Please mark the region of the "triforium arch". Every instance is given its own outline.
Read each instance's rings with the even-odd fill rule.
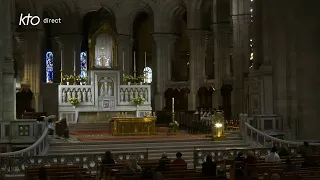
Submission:
[[[185,87],[183,88],[168,88],[165,92],[165,105],[164,109],[167,110],[172,110],[172,98],[174,98],[174,106],[175,110],[179,111],[188,110],[188,95],[190,92],[189,88]]]
[[[212,104],[213,92],[216,90],[211,86],[203,86],[199,88],[197,94],[198,92],[198,108],[203,109],[208,109],[206,110],[212,109]]]

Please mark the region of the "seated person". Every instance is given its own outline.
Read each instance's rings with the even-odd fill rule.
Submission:
[[[237,158],[236,156],[235,161],[244,161],[245,159],[245,158],[242,152],[240,152],[237,154]]]
[[[163,153],[161,158],[160,158],[158,167],[157,167],[156,171],[168,171],[169,169],[170,159],[167,158],[167,154],[165,153]]]
[[[104,165],[108,165],[115,164],[115,162],[113,158],[112,159],[112,155],[110,151],[106,151],[105,154],[104,159],[102,161],[103,166]]]
[[[137,163],[137,159],[136,158],[132,158],[131,160],[130,158],[130,164],[131,168],[135,170],[136,172],[141,171],[141,165],[140,167]]]
[[[153,180],[164,180],[164,177],[162,173],[160,172],[156,172],[154,175]]]
[[[215,162],[213,162],[212,157],[211,155],[207,155],[206,158],[206,163],[205,161],[202,165],[202,174],[205,176],[216,176],[216,174],[217,166]]]
[[[186,163],[182,158],[182,153],[181,152],[177,152],[176,155],[176,159],[170,164],[181,165],[185,165]]]
[[[136,171],[135,170],[131,168],[131,164],[130,163],[126,163],[125,168],[120,171],[120,174],[126,175],[130,175],[135,174]]]
[[[290,156],[290,153],[287,147],[284,146],[282,147],[281,148],[278,155],[281,157],[286,157]]]
[[[248,164],[256,164],[257,162],[256,156],[255,158],[253,151],[252,153],[252,151],[248,151],[247,156],[246,160],[245,158],[245,163]]]
[[[278,154],[277,153],[277,147],[274,146],[271,150],[271,151],[265,158],[265,162],[280,162],[280,158]]]
[[[55,124],[51,118],[48,122],[49,135],[54,135]]]
[[[38,179],[41,180],[47,180],[47,173],[45,168],[43,167],[41,167],[38,172]]]
[[[286,166],[283,171],[286,172],[294,172],[298,170],[296,166],[295,167],[295,163],[294,165],[289,157],[287,160],[286,158],[285,164],[286,162]]]
[[[154,176],[152,171],[150,167],[145,167],[147,168],[144,168],[140,177],[140,180],[153,180],[153,176]]]

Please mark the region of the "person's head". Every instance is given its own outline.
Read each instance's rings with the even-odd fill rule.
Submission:
[[[129,160],[128,162],[125,163],[125,168],[131,168],[131,164]]]
[[[181,158],[182,157],[182,153],[181,152],[177,152],[176,155],[177,158]]]
[[[308,147],[309,145],[310,144],[306,141],[303,142],[305,143],[303,143],[305,147]]]
[[[271,176],[271,180],[280,180],[280,175],[276,173],[273,173]]]
[[[252,151],[248,151],[247,153],[247,157],[254,157],[254,152]]]
[[[207,155],[206,158],[206,162],[212,162],[212,155]]]
[[[272,146],[271,152],[273,153],[277,152],[277,147],[275,145],[273,148]]]
[[[237,155],[238,158],[243,157],[243,153],[241,152],[240,151]]]
[[[137,169],[138,165],[137,163],[137,159],[133,158],[129,160],[130,162],[130,167],[134,169]]]
[[[105,159],[112,159],[112,153],[110,151],[106,151],[105,154]]]
[[[46,173],[47,175],[46,170],[44,167],[42,167],[39,169],[38,176],[39,180],[46,180],[46,175],[47,177]]]
[[[166,159],[167,158],[167,154],[164,152],[161,157],[162,159]]]
[[[287,158],[285,162],[288,166],[289,165],[293,163],[292,162],[290,158]]]
[[[164,177],[161,172],[156,172],[154,178],[154,180],[164,180]]]

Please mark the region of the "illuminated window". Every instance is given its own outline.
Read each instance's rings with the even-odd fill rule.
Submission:
[[[85,52],[81,52],[80,55],[80,74],[81,78],[86,78],[87,76],[87,53]]]
[[[53,53],[49,51],[49,52],[46,53],[46,83],[53,83]]]
[[[144,70],[144,74],[145,80],[144,78],[144,83],[151,83],[152,81],[152,69],[149,67],[145,67]]]

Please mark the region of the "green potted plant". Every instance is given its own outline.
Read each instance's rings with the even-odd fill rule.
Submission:
[[[69,104],[72,104],[74,108],[80,103],[79,99],[77,98],[69,98],[69,100],[67,100],[71,103]]]
[[[136,78],[136,82],[140,84],[141,85],[142,85],[145,79],[145,76],[141,75]]]
[[[79,76],[78,81],[80,84],[81,85],[86,85],[88,81],[88,77],[83,77]]]
[[[174,121],[169,124],[171,128],[173,133],[176,134],[178,129],[179,129],[179,123],[176,121]]]
[[[135,105],[136,103],[136,106],[139,106],[145,102],[145,99],[141,97],[135,97],[137,98],[133,98],[132,101]]]
[[[63,82],[67,83],[66,84],[66,85],[70,85],[70,76],[68,75],[64,75],[63,78]]]
[[[124,83],[125,83],[129,85],[131,85],[131,83],[134,83],[134,77],[130,75],[123,75],[123,79]]]

